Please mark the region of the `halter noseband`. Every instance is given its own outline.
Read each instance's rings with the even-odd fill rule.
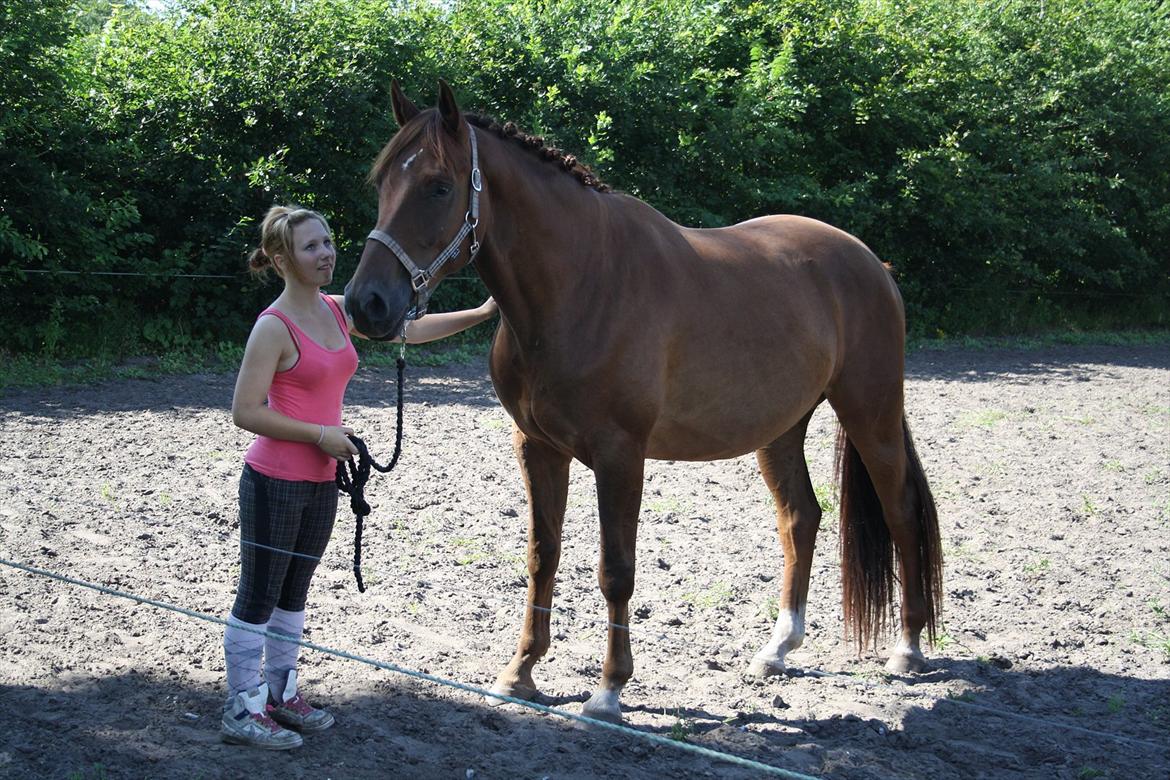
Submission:
[[[470,234],[471,238],[469,263],[474,259],[480,247],[475,231],[479,222],[479,194],[482,189],[482,176],[478,164],[478,155],[475,129],[468,124],[471,150],[471,167],[469,197],[469,207],[465,214],[464,222],[453,239],[425,269],[421,269],[395,239],[385,232],[375,229],[370,232],[368,238],[379,242],[393,253],[411,276],[411,282],[415,297],[414,316],[418,317],[425,313],[431,291],[428,285],[445,263],[457,256],[464,239]]]

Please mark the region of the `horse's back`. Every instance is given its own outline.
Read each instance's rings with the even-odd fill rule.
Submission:
[[[823,397],[851,352],[863,347],[867,329],[887,332],[881,339],[898,341],[889,351],[901,351],[901,342],[890,322],[901,323],[901,302],[881,261],[857,239],[820,221],[794,216],[770,216],[718,229],[691,229],[655,223],[643,244],[623,240],[623,250],[631,253],[627,262],[653,267],[657,284],[639,289],[635,305],[627,298],[613,301],[614,321],[629,340],[624,347],[638,354],[633,364],[662,378],[657,383],[656,417],[647,442],[650,457],[693,460],[729,457],[761,447],[783,434]]]
[[[805,269],[829,276],[844,278],[852,276],[870,280],[884,276],[884,266],[874,253],[860,240],[850,233],[818,220],[796,215],[768,215],[748,220],[728,227],[708,229],[681,229],[687,240],[705,260],[751,266],[762,264],[764,272],[773,272],[777,264],[790,273]]]

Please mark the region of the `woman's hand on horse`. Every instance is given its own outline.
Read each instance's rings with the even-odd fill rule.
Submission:
[[[498,306],[493,297],[489,296],[479,308],[484,320],[488,319],[498,313]]]
[[[357,448],[348,437],[354,433],[353,429],[347,426],[324,426],[324,431],[317,446],[332,458],[343,461],[359,454]]]

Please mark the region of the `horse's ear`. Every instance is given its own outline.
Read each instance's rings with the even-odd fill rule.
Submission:
[[[451,88],[444,80],[440,78],[439,83],[440,93],[438,107],[446,130],[453,135],[457,134],[462,124],[462,117]]]
[[[419,109],[404,94],[396,80],[392,80],[391,89],[392,105],[395,118],[400,127],[404,125],[420,113]]]

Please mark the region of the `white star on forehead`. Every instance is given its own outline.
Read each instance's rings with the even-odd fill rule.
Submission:
[[[403,171],[407,170],[417,157],[424,149],[421,148],[404,161],[401,167]]]

